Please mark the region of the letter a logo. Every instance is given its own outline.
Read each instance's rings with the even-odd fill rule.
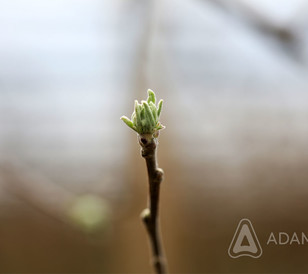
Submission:
[[[228,250],[229,257],[236,258],[243,256],[248,256],[254,258],[259,258],[262,254],[262,249],[259,242],[255,232],[252,224],[250,220],[246,219],[242,219],[239,223]]]

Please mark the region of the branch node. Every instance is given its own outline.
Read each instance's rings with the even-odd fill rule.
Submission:
[[[164,173],[162,169],[161,168],[157,168],[155,172],[155,181],[159,183],[161,183],[163,180]]]
[[[140,218],[141,216],[141,218],[144,223],[144,224],[148,225],[150,221],[151,217],[150,209],[149,208],[145,208],[141,213]]]

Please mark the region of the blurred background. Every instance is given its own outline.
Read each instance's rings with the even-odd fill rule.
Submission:
[[[99,0],[0,0],[0,273],[151,273],[147,236],[138,216],[147,203],[147,174],[135,133],[127,128],[119,119],[121,115],[131,116],[134,99],[146,99],[146,89],[151,88],[165,101],[161,122],[168,128],[161,132],[158,154],[160,166],[166,171],[162,187],[161,224],[170,273],[308,273],[307,245],[266,246],[270,232],[308,232],[308,152],[307,148],[308,132],[308,3],[304,0],[115,0],[111,1]],[[228,256],[228,248],[238,223],[244,217],[252,221],[263,250],[262,258],[243,257],[234,260]]]

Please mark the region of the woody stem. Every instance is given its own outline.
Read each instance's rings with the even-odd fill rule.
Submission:
[[[148,206],[143,212],[141,216],[147,232],[150,242],[152,254],[152,261],[155,273],[160,274],[168,273],[167,272],[166,260],[164,256],[163,247],[160,233],[159,222],[159,201],[160,185],[163,179],[163,170],[158,167],[156,152],[156,150],[158,143],[156,138],[151,135],[147,134],[143,134],[138,136],[141,147],[141,153],[142,157],[146,160],[147,169],[148,173],[149,189]]]

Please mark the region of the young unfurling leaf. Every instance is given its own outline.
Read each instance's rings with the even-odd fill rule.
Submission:
[[[121,120],[125,122],[125,124],[131,128],[136,131],[136,129],[132,121],[131,120],[130,121],[128,117],[124,116],[123,117],[122,115]]]
[[[163,100],[159,100],[158,106],[156,106],[156,97],[153,91],[149,89],[148,92],[148,96],[147,101],[141,101],[140,105],[136,99],[133,113],[130,120],[125,116],[120,117],[126,124],[128,126],[134,130],[139,134],[152,134],[156,136],[156,132],[161,129],[166,128],[158,121],[161,113]]]
[[[148,103],[153,102],[154,105],[156,102],[156,97],[154,92],[150,89],[148,89],[148,97],[147,101]]]

